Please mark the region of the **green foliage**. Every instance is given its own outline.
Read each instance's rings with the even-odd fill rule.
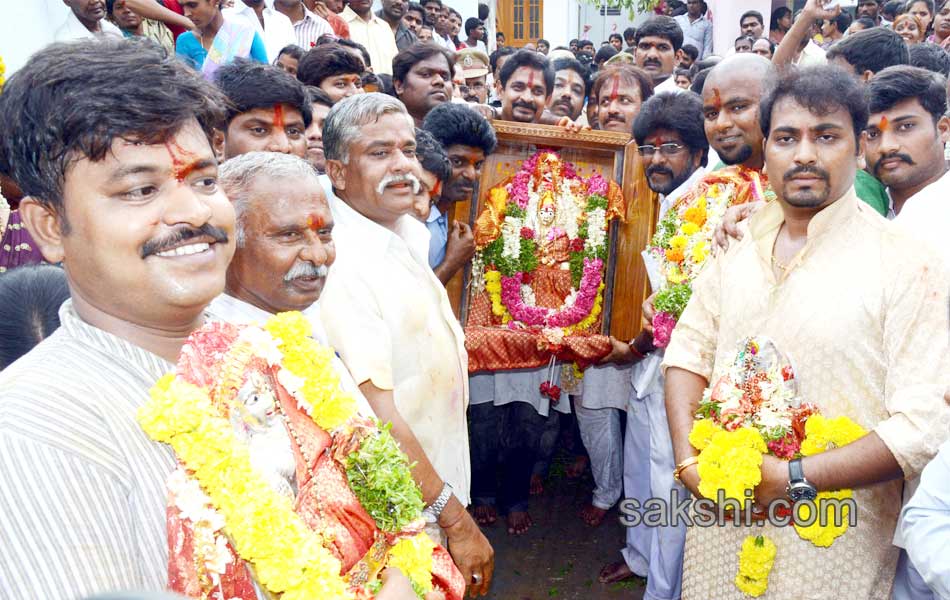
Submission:
[[[503,236],[499,236],[485,247],[482,253],[484,264],[493,265],[505,276],[509,277],[518,272],[532,272],[537,266],[537,243],[532,239],[519,238],[520,252],[518,259],[503,256],[504,243]]]
[[[672,286],[658,292],[654,301],[654,307],[657,312],[665,312],[671,314],[674,318],[678,319],[685,308],[691,296],[691,288],[688,282],[684,282]]]
[[[671,209],[666,212],[663,218],[658,225],[656,232],[653,238],[653,245],[664,249],[669,248],[669,240],[677,233],[678,219],[677,211]]]
[[[364,509],[371,515],[380,529],[391,534],[397,532],[419,517],[425,505],[421,493],[413,478],[408,460],[390,433],[391,423],[383,425],[377,421],[379,432],[363,439],[358,450],[348,456],[346,472],[349,483]]]

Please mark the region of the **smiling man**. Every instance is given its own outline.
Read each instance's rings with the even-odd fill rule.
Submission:
[[[500,120],[534,123],[539,122],[549,99],[553,92],[555,76],[554,68],[545,56],[532,50],[520,50],[506,59],[500,70],[501,98],[502,103]]]
[[[171,448],[150,440],[135,421],[136,410],[147,401],[149,388],[173,367],[185,338],[203,324],[205,306],[224,289],[226,268],[233,253],[234,210],[217,185],[217,165],[210,138],[223,123],[226,98],[189,68],[152,42],[111,40],[52,45],[40,51],[6,83],[0,102],[0,169],[16,181],[27,196],[19,205],[20,216],[48,262],[64,264],[71,297],[60,307],[61,328],[0,375],[0,526],[5,534],[0,550],[0,597],[74,598],[123,589],[162,590],[167,583],[166,478],[177,465]]]
[[[223,138],[223,154],[227,159],[254,150],[285,153],[306,157],[307,149],[306,130],[312,119],[312,112],[308,96],[304,87],[299,81],[277,67],[244,60],[237,61],[219,68],[215,75],[216,84],[227,97],[228,116]]]
[[[55,41],[67,41],[86,38],[96,38],[104,35],[111,36],[123,36],[122,31],[116,26],[105,19],[107,13],[105,0],[63,0],[70,10],[65,21],[57,30],[54,36]]]
[[[349,98],[333,106],[323,130],[328,172],[338,199],[334,211],[337,258],[320,299],[329,338],[380,419],[393,422],[392,434],[415,465],[413,476],[422,489],[428,524],[448,539],[448,548],[472,595],[487,593],[493,570],[493,550],[465,508],[469,501],[470,464],[465,412],[468,404],[467,361],[463,333],[443,287],[429,267],[426,227],[411,215],[419,187],[413,121],[399,100],[374,92]]]
[[[687,440],[703,390],[729,370],[736,347],[747,336],[767,336],[794,365],[801,399],[815,403],[823,414],[846,416],[869,432],[853,442],[790,462],[765,454],[754,501],[762,507],[788,495],[793,484],[803,498],[815,499],[819,492],[850,489],[862,517],[828,548],[803,542],[794,528],[765,524],[688,528],[684,564],[702,566],[683,570],[683,596],[717,600],[736,597],[734,555],[747,534],[768,536],[780,557],[768,577],[768,594],[776,598],[889,598],[899,551],[892,544],[905,480],[916,477],[946,439],[950,407],[944,400],[950,365],[948,307],[949,274],[935,266],[940,258],[861,203],[854,192],[855,174],[863,156],[868,112],[865,90],[849,73],[833,67],[817,67],[785,73],[760,102],[767,171],[777,198],[751,218],[746,237],[700,273],[693,283],[693,294],[674,331],[664,359],[666,404],[674,451],[684,485],[696,496],[700,476],[690,458],[698,453]]]
[[[396,95],[403,103],[417,126],[422,126],[422,122],[431,109],[452,99],[452,78],[455,61],[453,55],[442,47],[432,43],[416,43],[399,53],[393,61],[393,84]]]

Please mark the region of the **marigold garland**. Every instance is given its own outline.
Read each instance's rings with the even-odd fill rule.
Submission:
[[[760,535],[758,536],[747,536],[744,540],[740,551],[738,571],[735,580],[735,584],[739,590],[748,595],[754,597],[762,596],[767,588],[769,575],[772,569],[777,551],[775,544],[768,537]]]
[[[762,455],[768,450],[760,433],[752,427],[742,427],[733,431],[720,431],[713,434],[698,458],[698,473],[700,477],[699,491],[706,498],[717,499],[718,490],[722,490],[726,499],[733,499],[743,505],[747,499],[746,490],[754,489],[761,481],[761,473]]]
[[[427,534],[423,532],[414,536],[401,539],[390,549],[388,565],[400,569],[411,581],[414,591],[421,597],[432,590],[431,571],[432,554],[435,544]]]

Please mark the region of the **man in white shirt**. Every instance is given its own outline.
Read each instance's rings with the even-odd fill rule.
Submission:
[[[669,91],[677,92],[681,90],[676,84],[672,76],[676,61],[676,53],[682,47],[684,38],[682,29],[672,17],[658,15],[650,18],[637,30],[636,37],[637,51],[635,56],[637,65],[652,77],[654,86],[654,93]]]
[[[305,50],[309,50],[317,45],[317,40],[323,35],[335,35],[328,21],[308,9],[302,0],[274,0],[273,8],[288,17],[292,24],[296,39],[296,44]]]
[[[339,15],[348,23],[351,40],[364,46],[370,55],[371,64],[374,73],[392,75],[392,61],[399,52],[393,31],[390,25],[372,12],[372,0],[350,0],[347,6]]]
[[[93,38],[103,35],[123,36],[121,30],[106,19],[106,5],[105,0],[63,0],[70,10],[66,19],[57,30],[54,37],[56,41],[67,41],[85,38]]]
[[[260,35],[264,42],[269,62],[273,62],[278,56],[281,49],[287,45],[296,44],[296,35],[293,24],[286,15],[265,4],[264,0],[242,0],[232,7],[223,9],[224,18],[228,20],[239,20],[254,28]]]
[[[950,179],[944,157],[944,145],[950,138],[950,120],[947,116],[946,82],[941,76],[920,68],[902,65],[884,69],[869,81],[870,111],[867,134],[867,164],[874,175],[887,186],[890,204],[888,217],[912,232],[914,236],[935,246],[950,264],[950,236],[945,235],[946,226],[950,226]]]
[[[391,96],[373,93],[355,95],[338,102],[329,113],[322,131],[327,170],[338,200],[333,204],[334,232],[337,259],[320,298],[328,336],[380,420],[393,422],[392,433],[415,466],[413,473],[427,505],[429,525],[438,525],[473,597],[488,590],[493,569],[493,551],[465,507],[469,502],[470,462],[465,412],[468,404],[468,370],[463,334],[444,289],[428,265],[428,233],[425,226],[411,215],[419,185],[413,123],[404,106]]]
[[[713,54],[713,24],[705,15],[706,3],[702,0],[687,0],[687,13],[673,18],[683,31],[685,41],[695,46],[700,52],[699,60],[703,59]]]
[[[312,327],[312,337],[322,345],[329,345],[317,302],[336,255],[332,237],[333,221],[328,200],[314,170],[309,163],[293,155],[255,151],[227,160],[219,170],[219,183],[235,208],[237,249],[228,269],[225,291],[212,302],[208,310],[214,318],[234,323],[263,323],[274,314],[287,311],[302,311],[308,318]],[[334,357],[334,365],[344,390],[355,397],[363,415],[374,415],[340,358]],[[294,186],[283,185],[287,181],[294,181]]]
[[[615,373],[601,371],[611,368],[626,375],[629,386],[626,432],[623,442],[623,477],[625,496],[642,504],[651,497],[668,499],[675,489],[685,498],[685,491],[673,481],[672,473],[675,466],[666,415],[663,378],[659,368],[663,355],[662,350],[653,350],[652,335],[645,331],[629,344],[617,342],[609,359],[623,365],[633,364],[632,368],[613,366],[595,370],[585,377],[585,394],[588,376],[597,374],[608,382]],[[708,150],[701,100],[696,94],[661,93],[646,100],[634,124],[633,132],[636,140],[642,140],[640,148],[649,187],[661,195],[658,220],[704,176]],[[644,598],[650,600],[679,598],[685,530],[683,526],[655,527],[627,524],[626,545],[622,552],[623,560],[604,567],[599,575],[601,583],[612,583],[636,575],[648,578]],[[662,277],[651,264],[649,254],[643,252],[652,287],[658,289]],[[619,422],[611,428],[603,427],[605,431],[619,430]],[[620,445],[619,436],[613,445]]]

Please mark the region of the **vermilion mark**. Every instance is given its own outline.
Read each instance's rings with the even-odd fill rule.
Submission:
[[[535,73],[532,69],[529,73],[528,85],[529,89],[533,88],[535,79]]]
[[[882,132],[883,132],[887,130],[889,126],[889,122],[886,116],[882,116],[880,120],[878,125],[878,129]]]
[[[308,215],[307,220],[307,228],[313,231],[317,231],[323,228],[325,224],[323,219],[319,216]]]
[[[282,130],[285,124],[284,117],[284,113],[283,108],[281,104],[274,104],[274,126]]]
[[[172,162],[172,172],[173,176],[177,181],[182,182],[197,168],[199,161],[196,160],[196,155],[182,148],[173,141],[166,141],[165,146]]]
[[[610,101],[612,102],[616,100],[618,96],[620,80],[620,75],[615,75],[612,79],[612,88],[610,96]]]
[[[713,88],[712,92],[713,96],[713,105],[716,110],[722,109],[722,102],[720,92],[718,88]]]

